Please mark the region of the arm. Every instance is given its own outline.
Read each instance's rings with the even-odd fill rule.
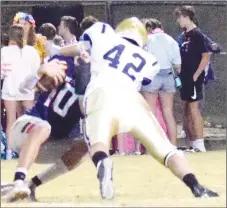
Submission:
[[[58,50],[58,54],[60,55],[69,56],[76,57],[81,55],[85,50],[85,46],[83,42],[80,42],[76,43],[76,44],[63,47],[62,47]]]
[[[202,54],[202,58],[198,68],[193,76],[193,80],[196,81],[197,81],[197,80],[200,75],[204,70],[209,63],[210,59],[210,56],[208,52]]]
[[[172,52],[171,54],[173,55],[172,64],[175,71],[179,74],[180,74],[181,70],[181,58],[180,49],[177,42],[176,43],[175,39],[172,45]]]
[[[198,49],[202,56],[201,61],[196,71],[193,76],[193,80],[196,82],[198,78],[204,70],[207,65],[208,65],[210,60],[210,56],[208,52],[208,50],[206,46],[205,39],[202,33],[197,33],[197,43]]]
[[[205,39],[206,45],[209,51],[215,53],[220,53],[222,49],[221,46],[212,40],[205,34],[203,34],[203,35]]]
[[[83,95],[85,92],[87,86],[89,82],[91,77],[90,64],[85,62],[80,58],[78,58],[77,63],[76,65],[75,63],[74,69],[75,87],[75,93],[79,95]]]
[[[181,70],[181,64],[173,64],[173,67],[175,71],[179,74],[180,74]]]

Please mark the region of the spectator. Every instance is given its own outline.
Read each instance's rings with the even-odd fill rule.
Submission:
[[[1,124],[2,130],[5,130],[5,118],[6,120],[5,113],[4,102],[1,100]],[[3,33],[1,36],[1,48],[5,46],[8,46],[9,40],[8,34],[7,33]],[[3,80],[1,80],[1,89],[2,91],[3,81]]]
[[[203,100],[201,100],[200,105],[199,104],[201,112],[202,110],[204,105],[205,97],[205,86],[209,81],[213,81],[215,80],[215,76],[213,68],[210,62],[209,62],[205,69],[205,74],[203,90]],[[209,52],[212,53],[216,54],[221,52],[222,50],[221,46],[209,38],[208,36],[203,33],[203,37],[204,35],[206,45]],[[178,42],[179,46],[181,46],[183,42],[185,30],[184,28],[183,31],[178,37]],[[183,125],[182,133],[181,131],[181,136],[182,138],[186,138],[187,137],[186,133],[185,122]],[[194,22],[198,27],[198,21]]]
[[[141,20],[141,21],[144,25],[146,29],[148,34],[152,33],[151,32],[151,24],[149,19],[145,18],[144,18],[142,19]]]
[[[79,28],[79,26],[76,18],[71,16],[63,16],[60,21],[60,24],[58,28],[58,33],[61,37],[62,35],[63,41],[61,42],[61,46],[64,46],[73,44],[77,42],[76,35],[76,33]]]
[[[41,63],[43,63],[45,56],[46,58],[45,43],[45,37],[39,34],[36,34],[35,31],[35,21],[32,15],[22,12],[18,12],[15,16],[13,22],[13,24],[17,24],[18,23],[22,25],[24,30],[24,40],[27,45],[35,47],[39,54]]]
[[[198,27],[194,24],[195,18],[195,9],[191,6],[183,6],[176,9],[175,14],[178,22],[181,28],[185,28],[183,39],[183,43],[181,45],[182,69],[181,70],[180,76],[182,83],[181,94],[181,98],[184,102],[184,117],[187,131],[191,147],[197,151],[205,152],[206,150],[204,145],[203,132],[203,122],[199,106],[199,102],[203,99],[203,85],[205,74],[205,68],[209,63],[210,57],[205,42],[204,36]]]
[[[164,119],[162,110],[159,95],[156,103],[156,117],[159,123],[166,134],[168,137],[168,134],[166,124]],[[151,24],[149,19],[142,19],[143,22],[146,28],[148,35],[151,34]],[[147,50],[146,46],[145,45],[145,50]]]
[[[62,41],[63,41],[63,38],[61,37],[62,36],[56,35],[53,40],[54,44],[58,46],[60,46]]]
[[[56,29],[54,25],[50,23],[46,23],[42,24],[39,30],[40,34],[45,37],[46,37],[47,40],[45,45],[47,57],[44,59],[47,60],[54,55],[57,54],[60,47],[61,46],[57,46],[54,42],[54,38],[56,37]]]
[[[6,126],[7,148],[7,159],[12,159],[11,141],[10,130],[13,124],[16,120],[17,115],[17,107],[18,105],[22,106],[24,110],[32,109],[34,98],[34,92],[32,91],[27,92],[27,94],[22,94],[19,90],[20,85],[28,75],[36,74],[39,68],[40,64],[40,60],[39,55],[36,50],[32,47],[27,45],[24,46],[24,31],[22,25],[15,24],[10,27],[9,32],[9,46],[6,46],[1,49],[1,74],[4,81],[2,89],[2,97],[6,111]]]
[[[76,18],[69,16],[63,16],[60,21],[60,24],[58,28],[58,32],[59,34],[63,39],[60,44],[60,47],[56,46],[58,47],[54,47],[54,50],[57,49],[55,55],[53,55],[54,52],[52,51],[52,56],[50,60],[54,59],[54,58],[65,61],[71,67],[75,67],[74,62],[74,57],[70,57],[59,55],[59,50],[57,50],[61,47],[77,43],[77,40],[75,35],[76,33],[79,29],[78,23],[76,19]],[[53,25],[47,24],[49,25],[43,25],[43,26],[41,30],[43,34],[45,33],[48,39],[53,38],[54,29]],[[69,138],[77,138],[81,136],[81,132],[80,123],[77,123],[74,127],[72,131],[69,135]],[[45,31],[44,29],[45,26]]]
[[[8,34],[4,33],[1,35],[1,47],[8,46],[9,40]]]
[[[173,110],[173,106],[174,94],[176,90],[175,85],[173,74],[172,72],[173,68],[180,72],[181,60],[180,51],[177,42],[171,37],[165,33],[162,28],[162,24],[156,19],[150,19],[151,33],[148,37],[147,44],[147,51],[154,55],[158,61],[161,69],[159,73],[155,76],[150,85],[142,87],[142,93],[149,104],[152,111],[156,116],[156,103],[159,96],[161,104],[165,122],[167,126],[168,135],[170,140],[172,144],[176,145],[177,139],[177,128],[174,116]]]
[[[90,27],[95,23],[99,21],[98,19],[93,16],[89,15],[89,16],[84,17],[80,24],[80,29],[81,27],[82,31],[84,31],[88,28]]]

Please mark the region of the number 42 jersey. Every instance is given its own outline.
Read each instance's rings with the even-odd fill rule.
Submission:
[[[119,84],[124,87],[135,88],[140,91],[141,87],[141,83],[145,85],[150,83],[155,75],[159,72],[160,68],[156,59],[150,54],[143,49],[131,43],[127,40],[119,36],[113,29],[110,25],[100,22],[96,23],[85,31],[82,36],[81,39],[84,43],[86,50],[90,51],[91,73],[91,79],[86,91],[85,97],[89,94],[96,88],[104,86],[106,90],[111,90],[111,88],[115,88]]]

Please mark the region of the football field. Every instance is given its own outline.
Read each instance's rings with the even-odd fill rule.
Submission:
[[[96,171],[90,160],[85,161],[78,169],[37,189],[37,194],[38,203],[32,203],[25,201],[9,204],[3,198],[1,201],[1,207],[5,207],[9,206],[14,207],[65,207],[96,207],[100,206],[107,207],[192,207],[226,207],[226,151],[221,152],[193,153],[186,154],[187,158],[197,174],[199,181],[209,188],[217,191],[221,196],[217,198],[199,199],[195,199],[188,188],[179,180],[172,176],[169,170],[159,164],[151,157],[146,155],[140,156],[113,157],[114,163],[114,169],[115,199],[108,201],[101,200],[99,193],[99,185],[96,176]],[[16,161],[2,161],[1,166],[1,182],[10,182],[13,178],[13,173],[16,166]],[[32,176],[47,167],[49,164],[35,164],[32,168],[29,176]]]

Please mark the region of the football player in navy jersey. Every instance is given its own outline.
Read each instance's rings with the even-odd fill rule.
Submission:
[[[67,137],[74,127],[80,120],[81,116],[80,101],[80,97],[75,91],[75,83],[74,74],[75,66],[73,57],[67,57],[56,55],[49,61],[53,62],[52,59],[67,62],[67,67],[66,74],[64,75],[64,83],[60,82],[58,86],[50,91],[42,92],[39,96],[35,106],[29,111],[17,119],[12,128],[13,142],[13,149],[20,155],[14,178],[14,182],[7,194],[8,201],[12,202],[26,197],[31,193],[31,190],[25,182],[25,179],[29,169],[34,162],[38,155],[40,147],[50,136],[61,138]],[[78,143],[69,151],[64,154],[61,159],[56,162],[56,166],[60,166],[60,171],[70,170],[74,165],[79,164],[80,160],[87,152],[87,147],[84,140],[75,142]],[[33,180],[37,184],[41,182],[36,176]],[[78,147],[76,151],[74,149]],[[59,172],[55,173],[59,175]]]
[[[27,112],[27,115],[42,119],[42,123],[46,125],[45,129],[51,127],[51,131],[46,135],[42,134],[45,142],[50,135],[58,138],[65,137],[69,134],[73,127],[79,120],[81,116],[82,105],[81,101],[87,85],[90,79],[90,64],[85,62],[82,58],[75,57],[76,61],[71,57],[56,55],[50,59],[56,59],[66,61],[68,66],[68,70],[65,78],[66,82],[62,84],[51,92],[44,92],[40,95],[35,107],[29,112]],[[64,153],[60,159],[59,159],[52,165],[45,170],[33,177],[28,183],[28,184],[20,182],[22,185],[18,187],[17,183],[1,185],[1,196],[7,195],[9,201],[15,201],[22,198],[29,197],[29,200],[36,201],[35,192],[35,188],[68,172],[79,166],[85,156],[87,151],[87,147],[84,140],[78,140],[73,143],[72,148]],[[84,18],[81,24],[81,28],[84,30],[91,25],[98,21],[97,19],[91,16],[89,16]]]

